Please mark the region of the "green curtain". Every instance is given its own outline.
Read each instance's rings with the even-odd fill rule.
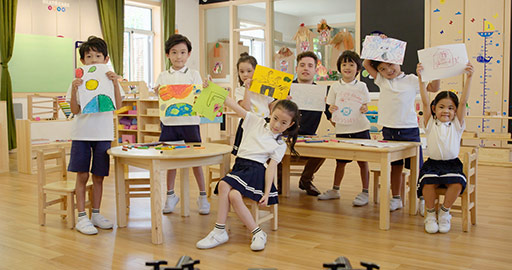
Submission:
[[[6,101],[8,128],[8,140],[9,150],[16,148],[16,133],[15,120],[13,108],[12,89],[12,85],[10,75],[8,69],[8,63],[12,56],[15,34],[16,11],[17,5],[17,0],[0,0],[0,62],[2,67],[1,76],[1,81],[0,85],[1,89],[0,94],[0,100]]]
[[[164,40],[163,40],[165,45],[165,42],[170,36],[174,34],[175,30],[175,0],[162,0],[162,8],[163,26],[164,32],[163,36]],[[168,58],[164,56],[166,65],[166,69],[169,69],[171,64]]]
[[[112,62],[116,74],[123,75],[123,58],[124,36],[124,0],[97,0],[103,36],[106,42],[110,57],[110,61]]]

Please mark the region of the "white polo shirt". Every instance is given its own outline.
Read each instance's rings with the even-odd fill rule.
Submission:
[[[84,114],[79,113],[75,115],[72,121],[71,139],[81,141],[114,141],[114,132],[113,111],[107,111],[109,112],[104,112]],[[71,92],[72,86],[70,85],[66,94],[66,101],[70,103],[71,97]],[[83,109],[80,103],[79,93],[77,91],[76,100],[77,104]],[[125,92],[120,89],[121,98],[125,96]]]
[[[237,156],[243,158],[255,161],[260,163],[265,164],[269,158],[274,160],[280,163],[287,149],[287,145],[281,138],[277,139],[279,135],[277,134],[273,134],[267,126],[266,121],[261,117],[259,117],[253,113],[248,112],[243,122],[242,127],[244,129],[244,133],[238,152]]]
[[[444,123],[431,117],[428,122],[426,128],[427,142],[427,146],[429,157],[435,160],[449,160],[458,157],[460,149],[460,143],[462,134],[465,128],[465,122],[461,124],[456,115],[451,122],[446,122]]]
[[[273,102],[274,98],[256,93],[251,91],[249,91],[249,95],[251,103],[251,109],[250,111],[264,118],[269,117],[270,113],[269,104]],[[237,87],[235,90],[235,98],[237,102],[237,103],[243,99],[245,95],[245,87]]]
[[[368,89],[365,83],[357,80],[347,83],[340,79],[339,81],[331,85],[330,90],[327,96],[326,103],[330,105],[336,105],[336,100],[341,96],[345,94],[355,93],[358,97],[363,97],[363,104],[366,104],[370,102],[370,98]],[[336,134],[344,134],[355,133],[371,129],[370,128],[370,123],[366,116],[358,111],[354,113],[358,113],[357,120],[353,124],[347,125],[336,124]]]
[[[171,68],[160,73],[156,81],[156,85],[185,84],[197,84],[202,85],[202,80],[200,75],[198,71],[190,69],[186,66],[179,70],[174,70],[171,66]],[[178,117],[161,117],[160,119],[164,125],[168,126],[187,125],[200,125],[200,116],[180,116]]]
[[[417,76],[413,74],[406,75],[403,73],[391,80],[384,78],[379,72],[374,82],[379,87],[380,91],[378,106],[378,124],[391,128],[413,128],[418,127],[417,117],[414,106],[416,97],[419,92],[419,84]]]

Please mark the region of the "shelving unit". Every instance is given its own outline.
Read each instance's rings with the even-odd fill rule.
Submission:
[[[130,114],[124,113],[120,114],[116,114],[115,121],[115,139],[112,145],[121,145],[126,143],[124,142],[119,142],[119,138],[122,138],[122,135],[135,135],[135,142],[140,142],[142,143],[158,141],[160,134],[160,121],[157,109],[158,109],[158,99],[124,99],[121,106],[136,106],[136,114]],[[135,118],[137,122],[137,129],[122,129],[121,130],[119,120],[123,117]],[[150,110],[155,109],[157,110]]]

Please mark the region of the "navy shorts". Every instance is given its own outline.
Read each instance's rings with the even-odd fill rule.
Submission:
[[[383,127],[382,129],[383,139],[390,141],[407,141],[420,142],[419,128],[391,128]],[[419,168],[421,168],[423,164],[423,155],[421,145],[419,151],[420,156],[419,157]],[[404,165],[404,160],[398,160],[391,163],[391,165]],[[405,159],[405,167],[410,170],[410,158]]]
[[[68,168],[68,171],[73,172],[90,172],[94,175],[99,176],[109,176],[110,161],[110,157],[107,153],[107,150],[111,148],[111,141],[79,141],[73,140],[71,149],[70,160]],[[91,155],[92,157],[92,168],[91,165]]]
[[[337,139],[338,138],[342,138],[367,139],[371,139],[369,130],[365,130],[360,132],[343,134],[336,134]],[[336,159],[337,162],[342,163],[349,163],[353,161],[351,160],[346,160]]]
[[[161,128],[161,132],[160,136],[159,141],[163,142],[168,141],[178,141],[183,140],[186,142],[201,142],[200,128],[199,125],[194,125],[172,126],[167,126],[160,123]]]

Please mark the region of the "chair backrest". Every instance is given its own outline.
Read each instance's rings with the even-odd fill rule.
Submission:
[[[66,158],[65,149],[63,148],[59,148],[55,151],[49,151],[45,152],[42,150],[37,151],[37,157],[38,179],[38,185],[41,187],[47,184],[46,181],[47,175],[53,173],[59,173],[59,177],[61,181],[67,180]],[[50,160],[56,160],[56,165],[50,164],[52,165],[46,163]]]
[[[209,143],[214,143],[223,144],[230,145],[230,143],[229,138],[225,138],[214,140],[210,138],[208,138],[207,141]]]
[[[465,151],[463,155],[463,171],[466,176],[468,184],[475,185],[476,183],[477,172],[478,164],[478,148],[474,147],[474,148],[469,149],[469,151]]]

